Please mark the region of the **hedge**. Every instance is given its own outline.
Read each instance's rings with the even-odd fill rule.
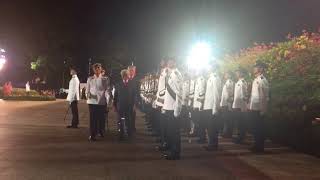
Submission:
[[[52,101],[57,99],[55,97],[47,96],[41,96],[37,91],[31,90],[31,91],[27,93],[25,89],[21,88],[13,88],[12,93],[10,96],[4,96],[3,93],[3,89],[4,88],[0,87],[0,98],[4,99],[5,100],[9,100],[26,101]]]
[[[294,37],[288,34],[287,41],[283,42],[266,44],[256,44],[252,47],[245,49],[238,53],[225,56],[221,64],[222,69],[228,71],[232,71],[240,67],[247,70],[247,79],[249,83],[254,79],[252,72],[253,66],[257,60],[264,62],[267,66],[265,75],[270,84],[270,103],[268,115],[268,136],[274,140],[290,145],[304,151],[313,152],[312,148],[316,147],[315,143],[320,139],[320,133],[315,133],[320,129],[312,126],[312,121],[315,117],[320,116],[320,33],[310,33],[304,30],[301,35]],[[320,147],[318,146],[318,154],[320,150]]]

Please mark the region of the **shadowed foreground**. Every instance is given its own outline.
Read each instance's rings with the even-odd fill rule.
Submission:
[[[137,112],[137,132],[136,139],[132,142],[119,143],[115,136],[115,116],[112,112],[109,117],[110,131],[105,138],[93,143],[87,142],[88,130],[88,110],[83,101],[79,106],[80,116],[80,129],[66,129],[67,122],[62,121],[68,105],[64,101],[48,102],[9,102],[0,100],[0,179],[28,179],[32,180],[39,179],[135,179],[139,180],[148,179],[225,179],[314,179],[320,179],[320,160],[310,156],[297,153],[287,148],[268,143],[266,155],[255,155],[247,151],[247,146],[235,145],[228,140],[221,138],[221,150],[217,152],[204,152],[200,146],[194,143],[194,139],[182,138],[182,161],[170,161],[162,160],[160,154],[154,150],[154,139],[146,135],[144,129],[143,114]],[[70,115],[66,118],[70,121]]]

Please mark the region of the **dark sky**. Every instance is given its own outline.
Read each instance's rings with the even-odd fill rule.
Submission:
[[[111,42],[126,44],[126,50],[130,58],[134,59],[140,71],[146,72],[151,66],[153,69],[162,56],[171,55],[184,56],[192,43],[199,39],[207,39],[216,44],[220,52],[233,51],[249,46],[254,42],[261,42],[282,41],[288,32],[297,33],[303,29],[316,30],[320,25],[320,0],[267,0],[263,1],[255,0],[209,0],[205,1],[199,0],[129,0],[125,1],[117,0],[113,1],[101,0],[48,1],[44,0],[38,1],[30,0],[12,1],[0,0],[0,43],[7,48],[14,63],[17,67],[27,53],[35,55],[46,53],[49,49],[58,51],[62,54],[72,57],[78,66],[85,67],[89,57],[100,57],[107,56],[110,50],[107,44]],[[50,41],[58,41],[58,47],[52,47]],[[57,59],[57,63],[64,62]],[[129,58],[124,60],[129,62]]]

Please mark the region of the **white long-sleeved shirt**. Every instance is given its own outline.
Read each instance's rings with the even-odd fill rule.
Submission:
[[[164,103],[164,99],[166,90],[166,84],[165,86],[167,74],[168,70],[169,69],[165,68],[163,69],[162,69],[158,82],[158,86],[156,96],[157,94],[157,98],[155,104],[158,106],[162,107]]]
[[[106,105],[109,101],[109,93],[108,91],[110,87],[109,80],[108,78],[100,75],[98,78],[95,74],[94,76],[89,77],[87,81],[86,96],[87,94],[87,104],[102,105]]]
[[[164,101],[163,110],[174,111],[174,113],[175,117],[179,116],[181,112],[182,102],[182,76],[178,69],[173,69],[170,73],[167,84],[166,89],[166,91]],[[175,97],[172,97],[172,94],[169,93],[169,87],[175,93]]]
[[[188,104],[189,97],[190,85],[190,81],[189,79],[185,79],[183,82],[182,93],[182,104],[183,106],[187,106]]]
[[[212,110],[212,113],[213,115],[217,113],[219,109],[220,105],[221,93],[221,81],[217,74],[215,73],[211,73],[207,81],[207,84],[205,97],[204,106],[204,110]]]
[[[80,82],[77,76],[78,75],[73,75],[69,83],[69,88],[65,91],[68,93],[67,98],[67,102],[68,100],[71,104],[71,102],[80,100]]]
[[[230,79],[228,79],[223,86],[222,91],[220,106],[223,107],[229,107],[227,108],[231,109],[233,100],[234,90],[234,82]]]
[[[203,102],[205,97],[206,85],[206,81],[204,77],[202,76],[200,76],[196,79],[195,84],[194,97],[193,104],[193,108],[195,108],[201,110],[203,109]]]
[[[261,74],[262,75],[260,75],[254,79],[252,86],[251,96],[250,100],[249,107],[250,110],[259,111],[264,114],[267,110],[267,104],[269,100],[269,84],[266,78]]]
[[[233,103],[232,108],[237,109],[241,109],[241,111],[245,111],[247,107],[248,92],[247,87],[247,82],[242,78],[240,79],[239,79],[235,85],[234,95],[234,99]]]

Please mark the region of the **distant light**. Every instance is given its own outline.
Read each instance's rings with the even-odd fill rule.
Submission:
[[[0,49],[1,52],[3,53],[7,52],[3,49]]]
[[[0,58],[0,70],[2,70],[6,62],[6,59],[2,58]]]
[[[209,67],[209,63],[212,58],[212,49],[211,45],[205,42],[197,42],[192,48],[187,59],[187,63],[190,68],[195,69],[205,69]]]

